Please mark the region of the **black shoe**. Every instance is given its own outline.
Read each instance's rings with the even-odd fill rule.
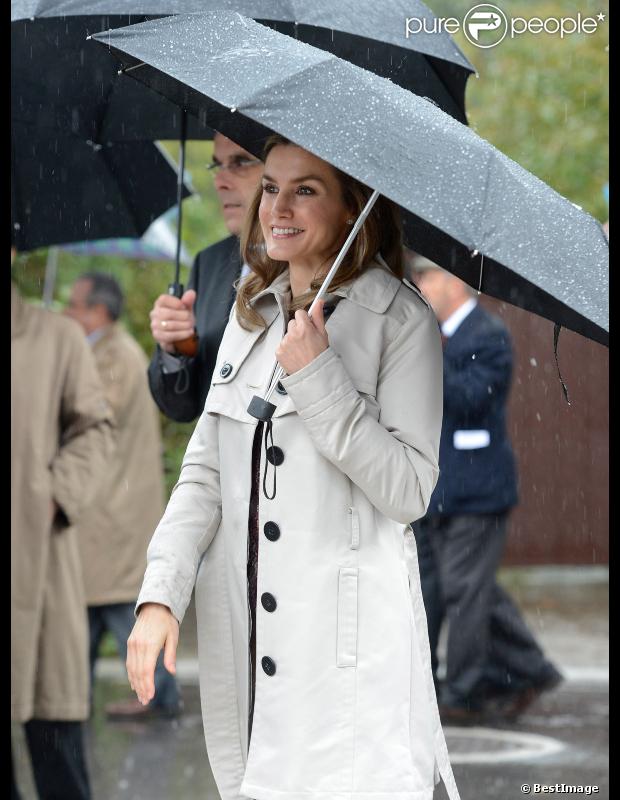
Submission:
[[[472,708],[465,706],[439,704],[439,712],[442,723],[448,723],[456,725],[476,725],[482,723],[486,717],[483,708]]]
[[[566,679],[553,667],[541,680],[535,683],[507,696],[506,701],[502,704],[500,709],[502,716],[508,719],[515,719],[519,716],[534,702],[545,692],[551,691],[559,686]]]

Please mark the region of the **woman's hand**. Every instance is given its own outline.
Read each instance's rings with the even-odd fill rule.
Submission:
[[[288,375],[291,375],[309,364],[329,346],[328,336],[325,327],[323,312],[324,300],[319,300],[316,305],[310,318],[305,310],[297,310],[294,319],[289,322],[287,332],[276,351],[276,357],[279,363]]]
[[[128,641],[126,666],[130,685],[143,705],[147,705],[155,695],[154,674],[156,662],[162,647],[164,648],[164,665],[171,674],[176,674],[175,662],[179,631],[179,624],[167,606],[156,603],[146,603],[141,606],[138,617]]]

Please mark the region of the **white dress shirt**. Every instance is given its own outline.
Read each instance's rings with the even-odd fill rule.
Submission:
[[[449,337],[453,335],[464,320],[473,310],[477,304],[477,300],[475,298],[471,298],[466,301],[447,318],[441,325],[441,332],[444,336]]]

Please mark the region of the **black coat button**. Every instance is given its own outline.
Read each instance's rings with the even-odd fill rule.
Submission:
[[[261,658],[261,664],[264,672],[269,676],[275,675],[276,671],[276,665],[274,661],[269,657],[266,656]]]
[[[276,390],[279,394],[283,395],[287,395],[287,391],[280,381],[279,380],[276,386]]]
[[[231,374],[233,370],[233,366],[229,363],[225,362],[221,368],[220,371],[220,375],[222,378],[226,378]]]
[[[275,597],[270,593],[266,592],[261,595],[261,603],[263,607],[266,611],[271,612],[275,611],[277,604]]]
[[[279,539],[280,535],[280,528],[275,522],[271,521],[267,521],[264,526],[264,533],[267,539],[274,542]]]
[[[267,448],[267,458],[269,462],[275,466],[279,466],[283,463],[284,459],[284,454],[281,448],[276,446],[272,446]]]

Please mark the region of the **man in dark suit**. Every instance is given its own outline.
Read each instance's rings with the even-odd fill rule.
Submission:
[[[209,388],[219,346],[235,298],[234,281],[248,273],[249,268],[240,261],[239,238],[247,210],[260,181],[263,166],[261,161],[222,134],[215,133],[213,163],[209,166],[215,173],[215,186],[230,236],[198,253],[192,267],[187,290],[180,299],[164,293],[158,297],[150,314],[151,328],[157,347],[149,367],[149,384],[153,398],[162,412],[172,419],[181,422],[190,422],[200,415]],[[190,338],[195,332],[198,336],[198,348],[195,356],[189,357],[178,353],[174,343]]]
[[[448,623],[446,679],[440,690],[440,708],[443,718],[450,721],[477,721],[493,702],[504,716],[516,717],[543,691],[558,685],[562,676],[543,654],[509,595],[497,584],[495,576],[504,551],[508,514],[518,499],[515,461],[506,429],[506,407],[512,371],[512,353],[509,333],[501,320],[482,309],[469,285],[419,255],[414,263],[415,281],[432,305],[440,324],[444,349],[444,412],[440,445],[440,476],[425,517],[414,525],[419,552],[422,587],[427,614],[434,676],[437,670],[436,648],[443,617]]]

